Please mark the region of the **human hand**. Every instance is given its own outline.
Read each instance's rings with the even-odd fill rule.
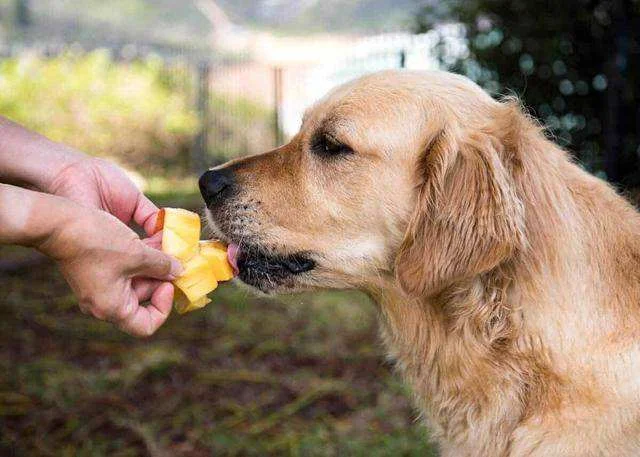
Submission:
[[[158,209],[142,194],[120,168],[106,161],[88,156],[74,149],[29,131],[5,118],[0,115],[0,182],[34,188],[47,193],[67,198],[87,206],[105,210],[127,224],[133,221],[144,228],[148,235],[152,234]]]
[[[60,169],[47,184],[44,191],[52,194],[70,199],[83,205],[103,210],[113,215],[127,225],[133,221],[144,229],[149,236],[153,234],[158,208],[147,198],[140,191],[122,169],[106,160],[85,156],[77,160],[73,161]]]
[[[135,336],[148,336],[154,333],[164,322],[170,313],[173,299],[173,287],[168,281],[175,279],[182,269],[178,261],[156,249],[160,243],[159,234],[143,241],[130,229],[110,214],[102,211],[79,206],[69,202],[68,204],[79,208],[63,219],[54,234],[38,245],[40,250],[56,260],[65,278],[78,298],[81,310],[103,320],[113,322],[121,329]],[[150,300],[148,307],[140,304]]]
[[[167,282],[171,277],[164,278],[161,270],[171,264],[173,259],[150,246],[160,247],[159,237],[141,241],[134,232],[124,225],[134,221],[152,235],[158,210],[136,187],[120,168],[106,161],[89,157],[64,145],[50,141],[0,116],[0,181],[31,187],[61,198],[0,184],[0,242],[20,244],[39,247],[45,253],[59,260],[62,269],[75,292],[79,295],[82,308],[98,317],[116,321],[123,328],[133,334],[148,335],[160,326],[168,314],[171,306],[173,286]],[[151,299],[149,308],[140,307],[139,303]],[[179,269],[178,261],[174,260],[174,272]],[[64,215],[70,211],[74,216]]]
[[[158,209],[135,185],[121,168],[112,163],[102,159],[80,155],[80,159],[74,160],[57,170],[45,189],[49,193],[72,200],[86,206],[104,210],[126,224],[133,222],[144,229],[148,236],[153,235]],[[140,276],[132,280],[131,285],[139,301],[151,300],[152,305],[159,304],[155,309],[162,312],[166,311],[166,315],[157,313],[153,307],[139,319],[152,320],[151,329],[151,334],[163,323],[170,311],[173,294],[173,286],[168,283]],[[145,330],[139,330],[141,324],[137,321],[130,329],[122,328],[130,333],[141,335],[147,334]],[[161,240],[157,236],[145,240],[148,246],[161,249]],[[115,317],[106,317],[117,322],[129,311],[122,308],[117,310]],[[94,307],[90,311],[95,317],[105,319],[99,305],[96,312]],[[129,303],[133,303],[133,296],[128,296]],[[119,326],[128,325],[126,320]],[[129,289],[125,286],[120,293]],[[70,151],[69,157],[73,157],[73,151]],[[144,311],[145,307],[137,307]],[[168,308],[163,307],[167,303]]]

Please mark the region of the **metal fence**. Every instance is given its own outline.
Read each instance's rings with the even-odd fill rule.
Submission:
[[[253,154],[267,150],[281,144],[283,140],[279,107],[282,91],[282,72],[280,68],[259,64],[248,59],[241,59],[230,62],[210,60],[198,62],[194,71],[195,87],[194,101],[200,122],[200,128],[192,152],[192,162],[194,170],[201,170],[209,166],[223,162],[239,155]]]
[[[192,139],[188,155],[189,169],[196,173],[210,166],[237,156],[262,152],[281,144],[298,130],[304,110],[333,86],[370,72],[393,68],[432,68],[437,65],[428,52],[432,38],[428,35],[397,34],[364,39],[353,43],[353,49],[334,61],[305,67],[278,67],[258,62],[245,55],[221,57],[210,51],[179,48],[108,44],[100,47],[108,49],[115,63],[143,60],[152,56],[161,59],[167,72],[178,85],[178,90],[187,93],[198,119],[198,130]],[[0,58],[33,53],[52,58],[66,52],[84,53],[91,51],[78,45],[39,45],[32,43],[27,46],[14,46],[0,49]]]
[[[419,34],[398,33],[365,38],[353,42],[352,47],[335,60],[307,66],[294,65],[279,67],[262,64],[247,58],[229,62],[210,61],[199,66],[198,104],[204,128],[195,151],[202,157],[206,157],[204,144],[209,148],[208,156],[213,157],[214,161],[223,160],[241,154],[262,152],[281,144],[296,133],[299,128],[304,110],[320,98],[333,87],[360,76],[380,70],[405,68],[418,69],[437,68],[439,64],[430,51],[436,43],[437,37],[431,34]],[[227,122],[247,127],[236,135],[229,135]],[[249,117],[246,108],[252,106],[255,111]],[[218,101],[212,105],[204,105],[203,100]],[[216,94],[213,98],[209,92]],[[194,161],[200,160],[194,156]]]
[[[196,52],[186,49],[161,49],[144,46],[123,46],[111,45],[98,48],[107,50],[115,65],[133,63],[151,58],[162,61],[165,73],[173,82],[177,91],[186,95],[198,119],[198,130],[192,139],[189,153],[190,169],[197,173],[212,165],[223,162],[236,156],[260,152],[273,147],[283,141],[278,105],[282,92],[282,70],[271,66],[258,64],[245,56],[238,56],[223,58],[211,53]],[[0,48],[0,60],[30,56],[36,56],[43,59],[52,59],[67,54],[84,55],[96,50],[84,48],[78,44],[64,45],[32,45],[26,46],[15,45]]]
[[[58,2],[14,0],[0,3],[1,31],[11,16],[16,22],[4,31],[4,39],[13,45],[0,49],[0,56],[19,56],[26,52],[52,58],[67,52],[82,53],[97,49],[107,49],[115,62],[132,62],[153,56],[161,58],[167,73],[177,85],[175,89],[189,96],[190,104],[198,119],[198,130],[189,141],[186,166],[194,173],[237,156],[261,152],[281,144],[298,130],[304,110],[334,86],[367,73],[390,68],[432,68],[437,66],[431,52],[437,41],[436,34],[393,33],[359,39],[347,44],[328,60],[311,64],[277,67],[254,60],[248,55],[223,55],[208,48],[211,41],[205,36],[200,39],[187,39],[192,48],[171,46],[164,31],[128,23],[127,27],[102,21],[90,15],[76,14]],[[313,53],[314,42],[309,42],[309,52]],[[160,24],[173,23],[159,17]],[[68,43],[80,40],[82,45]],[[206,28],[198,28],[206,36]],[[16,5],[22,8],[16,9],[7,5]]]
[[[362,38],[353,42],[334,58],[302,71],[297,68],[285,68],[283,77],[284,81],[284,92],[281,102],[281,128],[286,136],[291,136],[298,130],[303,112],[332,88],[348,81],[376,71],[405,68],[410,69],[433,69],[439,67],[439,63],[433,56],[432,51],[438,39],[434,34],[391,33]]]

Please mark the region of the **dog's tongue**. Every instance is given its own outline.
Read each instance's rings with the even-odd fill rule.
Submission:
[[[237,261],[239,250],[239,246],[234,243],[230,243],[227,248],[227,256],[228,260],[234,271],[234,274],[237,275],[240,273],[238,268]]]

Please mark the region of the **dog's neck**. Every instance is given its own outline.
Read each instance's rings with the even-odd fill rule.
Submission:
[[[374,295],[380,306],[382,336],[387,349],[405,380],[413,389],[417,405],[429,426],[432,437],[441,443],[448,443],[463,455],[466,448],[469,455],[503,455],[517,421],[527,414],[524,399],[535,395],[541,401],[551,397],[527,376],[545,371],[545,354],[533,343],[520,340],[518,317],[508,300],[509,289],[514,287],[506,277],[488,276],[473,279],[449,289],[436,297],[421,299],[407,297],[393,281],[389,281],[388,286]]]
[[[640,255],[640,224],[637,213],[603,185],[568,163],[557,172],[570,174],[568,188],[533,189],[549,195],[532,195],[528,205],[529,249],[494,270],[457,282],[434,296],[409,298],[392,276],[370,293],[380,306],[383,341],[406,381],[412,386],[418,406],[428,423],[433,437],[456,451],[452,455],[502,455],[507,453],[514,429],[529,417],[554,408],[568,395],[588,395],[580,380],[580,365],[595,355],[585,351],[596,338],[608,339],[621,318],[619,310],[616,316],[609,287],[612,283],[621,284],[620,276],[626,274],[628,287],[621,293],[634,295],[639,303],[638,273]],[[534,205],[553,199],[555,206],[541,213]],[[628,327],[631,336],[640,332],[640,322],[634,317]],[[624,246],[614,243],[613,238],[629,240]],[[618,303],[634,303],[627,296]]]

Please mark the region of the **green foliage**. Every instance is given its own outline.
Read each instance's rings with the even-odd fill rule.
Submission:
[[[558,141],[576,154],[588,169],[595,172],[604,172],[613,181],[636,186],[640,184],[640,174],[637,157],[640,152],[640,112],[637,108],[640,104],[640,0],[614,0],[554,2],[534,2],[523,0],[452,0],[446,3],[432,3],[424,8],[417,18],[417,31],[440,30],[442,40],[447,39],[436,24],[451,22],[463,24],[468,53],[450,60],[446,46],[440,46],[440,56],[448,67],[470,77],[494,94],[515,93],[523,98],[534,114],[545,122]]]
[[[0,113],[57,141],[63,142],[95,155],[112,157],[133,168],[145,168],[146,172],[163,172],[171,165],[185,166],[186,156],[198,127],[198,121],[182,81],[166,70],[162,61],[152,58],[142,61],[115,64],[107,51],[100,50],[84,55],[68,53],[56,58],[42,58],[32,54],[0,61]]]
[[[191,152],[203,121],[197,111],[194,86],[195,65],[188,63],[168,64],[154,56],[130,62],[117,62],[104,50],[98,50],[87,54],[68,52],[52,59],[29,54],[0,61],[0,114],[5,116],[53,139],[73,146],[90,154],[111,158],[149,178],[153,176],[180,177],[191,172]],[[262,152],[273,145],[273,112],[257,103],[241,98],[230,98],[214,92],[208,102],[206,159],[207,165],[228,160],[241,154]]]

